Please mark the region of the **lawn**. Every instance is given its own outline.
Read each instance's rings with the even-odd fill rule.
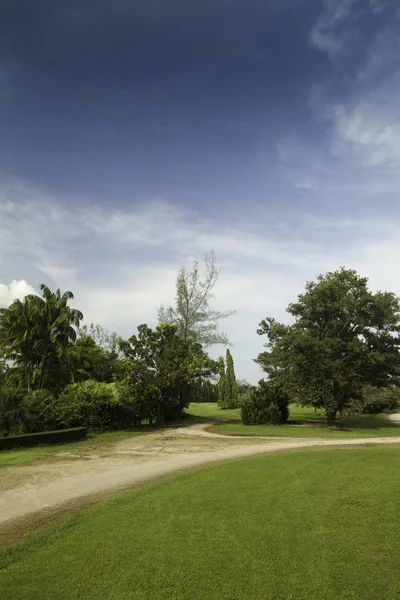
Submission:
[[[220,409],[216,403],[191,403],[186,411],[187,413],[196,417],[204,418],[204,420],[217,418],[222,419],[240,419],[240,409],[226,409],[224,410]]]
[[[319,449],[248,458],[185,473],[106,500],[79,515],[26,536],[20,544],[1,554],[0,593],[1,600],[92,600],[100,598],[110,600],[329,600],[393,600],[400,597],[400,521],[398,517],[400,494],[398,472],[400,445],[393,447]]]
[[[251,426],[243,425],[240,421],[240,409],[223,410],[218,408],[216,404],[210,403],[189,405],[188,412],[204,419],[224,418],[229,421],[215,424],[208,429],[212,432],[233,435],[261,435],[279,437],[321,437],[330,439],[341,438],[377,437],[400,436],[400,426],[394,422],[389,420],[387,414],[369,415],[363,415],[355,417],[346,417],[333,428],[327,426],[324,411],[320,410],[315,411],[310,407],[301,407],[294,404],[290,405],[289,421],[286,425],[276,426],[269,425]]]

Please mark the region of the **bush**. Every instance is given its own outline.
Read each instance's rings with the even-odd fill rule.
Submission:
[[[37,392],[28,392],[26,389],[6,387],[4,386],[0,388],[0,433],[6,436],[12,433],[30,433],[36,431],[40,426],[40,418],[42,395]]]
[[[132,425],[132,414],[128,407],[120,401],[120,397],[117,385],[113,383],[102,383],[92,380],[68,385],[55,404],[53,404],[52,409],[63,426],[70,427],[84,426],[97,430],[115,430]]]
[[[19,447],[26,447],[49,443],[59,443],[79,440],[85,438],[87,434],[87,428],[75,428],[73,429],[67,429],[59,431],[53,431],[30,434],[18,436],[13,436],[0,438],[0,450],[7,450]]]
[[[289,415],[289,397],[281,388],[275,384],[261,380],[258,386],[251,389],[249,396],[242,404],[241,409],[241,414],[242,422],[246,425],[271,424],[278,425],[286,422]]]
[[[370,414],[396,410],[400,405],[400,390],[393,386],[385,388],[375,388],[371,386],[366,386],[363,391],[363,412]]]

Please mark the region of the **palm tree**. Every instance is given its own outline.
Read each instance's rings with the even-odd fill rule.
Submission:
[[[68,301],[74,298],[72,292],[68,291],[62,295],[59,289],[54,294],[44,283],[40,287],[43,296],[29,295],[22,302],[18,300],[14,301],[8,309],[0,309],[0,344],[4,357],[13,363],[10,374],[14,381],[21,384],[28,389],[42,389],[46,387],[57,387],[61,379],[65,379],[66,355],[71,343],[76,340],[76,331],[73,327],[78,327],[83,317],[81,312],[68,306]]]
[[[10,361],[12,365],[8,374],[8,378],[15,382],[23,385],[27,390],[31,389],[36,359],[33,347],[34,343],[32,333],[35,323],[33,307],[33,295],[27,295],[23,301],[16,300],[7,308],[0,309],[0,349],[3,357],[6,361]]]
[[[78,328],[83,316],[81,312],[68,306],[68,301],[74,298],[73,292],[67,291],[62,296],[59,288],[54,294],[46,285],[42,284],[40,288],[42,292],[42,298],[36,297],[38,319],[33,334],[35,339],[34,348],[35,353],[41,358],[36,373],[37,385],[38,389],[43,389],[50,381],[56,377],[70,344],[76,340],[76,331],[74,327]]]

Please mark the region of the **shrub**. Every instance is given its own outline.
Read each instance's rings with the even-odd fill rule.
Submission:
[[[4,386],[0,388],[0,432],[6,436],[12,433],[28,433],[36,431],[39,427],[40,421],[41,402],[42,398],[38,392],[28,392],[26,389],[6,387]]]
[[[68,429],[57,431],[49,431],[17,436],[13,436],[0,438],[0,450],[7,450],[19,447],[27,447],[49,443],[61,443],[69,441],[76,441],[85,438],[87,434],[87,428],[75,428],[73,429]]]
[[[371,386],[366,386],[363,391],[362,399],[363,401],[363,413],[379,413],[386,410],[389,411],[396,410],[400,405],[400,390],[394,386],[383,388],[375,388]]]
[[[83,426],[98,430],[113,430],[132,425],[132,420],[129,409],[120,401],[120,397],[117,385],[114,383],[102,383],[92,380],[88,380],[83,382],[68,385],[60,396],[56,404],[52,407],[62,424],[67,427],[76,427]]]
[[[283,391],[281,387],[275,384],[261,380],[258,386],[251,389],[249,396],[242,404],[241,409],[241,414],[242,422],[247,425],[266,424],[278,425],[286,422],[289,415],[289,396]]]

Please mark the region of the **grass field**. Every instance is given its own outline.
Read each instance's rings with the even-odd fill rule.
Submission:
[[[92,600],[100,598],[111,600],[291,600],[393,600],[400,597],[400,521],[398,517],[400,490],[398,472],[400,445],[395,447],[322,449],[250,458],[189,472],[104,501],[80,515],[27,536],[19,545],[1,554],[0,593],[2,600]]]
[[[302,407],[291,404],[288,424],[277,426],[268,425],[252,426],[243,425],[240,421],[240,409],[222,410],[212,403],[191,404],[188,409],[189,413],[205,419],[219,418],[228,419],[228,421],[211,426],[208,431],[233,435],[259,435],[289,437],[311,437],[336,438],[400,436],[400,426],[394,422],[389,420],[387,414],[369,415],[363,415],[355,417],[347,417],[340,421],[335,428],[327,427],[324,411],[320,410],[315,411],[309,407]]]

